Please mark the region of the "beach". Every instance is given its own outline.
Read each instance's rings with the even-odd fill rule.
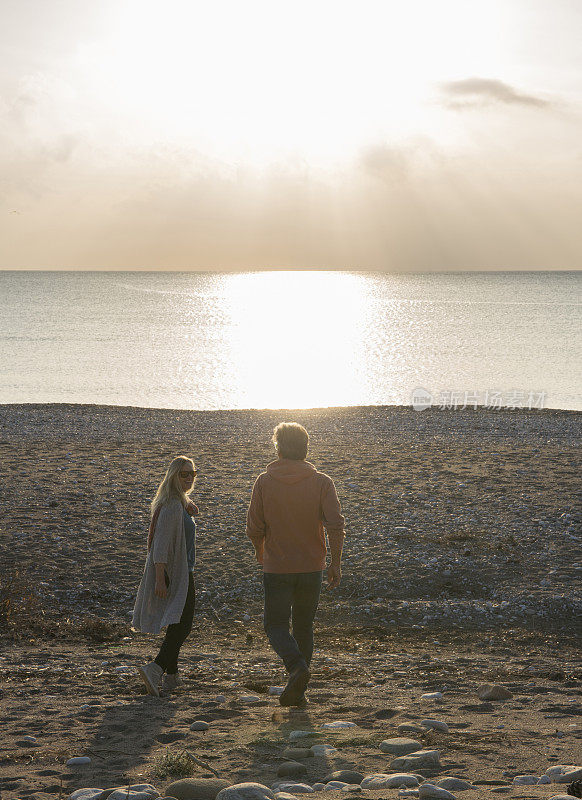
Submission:
[[[475,784],[463,797],[485,797],[494,789],[519,797],[549,797],[560,793],[560,785],[513,786],[514,775],[541,774],[555,764],[582,764],[582,672],[578,653],[582,639],[582,527],[580,451],[582,412],[547,409],[429,409],[419,412],[403,405],[304,410],[179,411],[108,406],[32,404],[0,406],[0,534],[4,611],[0,676],[5,727],[0,751],[5,797],[53,797],[76,789],[152,782],[160,790],[172,780],[155,766],[167,748],[177,751],[185,743],[227,781],[254,780],[273,785],[290,729],[322,730],[321,724],[344,719],[357,727],[324,734],[337,753],[306,759],[308,783],[347,765],[365,774],[390,771],[378,743],[399,734],[397,726],[436,717],[448,723],[448,732],[426,729],[414,734],[422,746],[440,750],[442,766],[429,768],[425,778],[454,774]],[[270,439],[274,425],[286,419],[302,423],[311,435],[308,459],[334,479],[347,523],[342,585],[321,597],[310,707],[304,712],[282,710],[267,689],[285,678],[262,633],[261,575],[244,528],[253,480],[275,456]],[[198,505],[196,626],[184,650],[188,687],[178,696],[157,700],[144,694],[134,667],[151,654],[156,640],[130,631],[131,610],[145,559],[150,500],[172,456],[192,456],[199,472],[193,498]],[[478,685],[489,682],[505,686],[513,696],[504,702],[480,702]],[[93,761],[85,767],[66,768],[68,757],[89,755]],[[189,724],[200,719],[209,721],[208,733],[192,733]],[[398,797],[395,789],[365,793],[365,797]],[[422,694],[441,691],[440,700],[421,700]],[[196,778],[214,774],[194,765]]]

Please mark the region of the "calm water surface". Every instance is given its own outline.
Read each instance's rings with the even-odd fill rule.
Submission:
[[[241,408],[292,408],[325,406],[411,403],[412,392],[420,387],[429,391],[437,404],[471,402],[498,402],[582,410],[581,354],[582,350],[582,272],[384,274],[352,272],[142,273],[113,272],[0,272],[0,402],[88,403],[198,409]]]

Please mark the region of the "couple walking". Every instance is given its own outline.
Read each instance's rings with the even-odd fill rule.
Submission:
[[[273,440],[278,456],[255,481],[248,510],[246,533],[253,543],[257,560],[263,567],[264,599],[264,627],[271,645],[284,663],[289,677],[280,699],[283,706],[303,705],[310,676],[309,668],[313,652],[313,624],[318,605],[327,553],[324,526],[327,532],[331,558],[327,570],[328,588],[338,587],[341,579],[341,562],[344,533],[344,522],[333,480],[306,461],[309,437],[305,428],[296,423],[281,423],[274,429]],[[160,682],[163,691],[171,691],[181,685],[177,663],[180,650],[192,627],[195,599],[194,573],[195,561],[195,521],[198,509],[189,499],[196,473],[193,462],[183,456],[173,460],[153,500],[145,570],[138,591],[133,617],[133,627],[147,633],[157,633],[168,627],[157,657],[139,670],[148,692],[159,696]]]

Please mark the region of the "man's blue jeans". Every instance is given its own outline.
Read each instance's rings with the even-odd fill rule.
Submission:
[[[264,628],[272,647],[283,661],[287,670],[291,671],[304,660],[309,667],[313,652],[313,624],[318,605],[322,582],[322,571],[304,573],[263,573],[265,595]],[[292,620],[292,636],[289,629],[290,620]]]

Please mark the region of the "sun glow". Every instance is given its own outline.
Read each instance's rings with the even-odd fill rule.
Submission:
[[[236,398],[241,406],[272,408],[297,408],[356,403],[361,395],[364,379],[363,327],[366,319],[366,285],[364,277],[353,274],[336,275],[331,272],[289,272],[252,273],[224,276],[226,299],[231,321],[231,338],[225,345],[230,352],[234,372],[231,383],[246,388],[247,396]],[[266,298],[274,298],[276,302],[267,303]]]
[[[118,107],[124,134],[188,146],[219,158],[263,162],[291,154],[322,162],[344,158],[365,143],[388,137],[397,140],[413,135],[438,133],[440,115],[429,99],[435,81],[454,76],[461,69],[463,75],[499,67],[500,38],[495,15],[486,2],[415,0],[406,3],[389,0],[349,3],[300,1],[291,5],[267,1],[192,3],[187,0],[130,0],[119,7],[110,39],[82,48],[78,60],[90,79],[93,93],[101,94],[103,102]]]

